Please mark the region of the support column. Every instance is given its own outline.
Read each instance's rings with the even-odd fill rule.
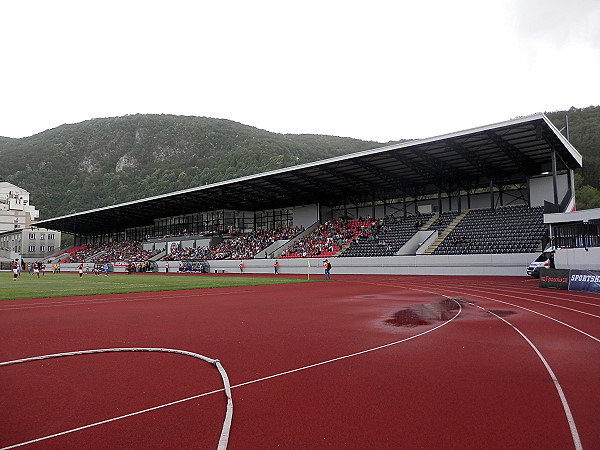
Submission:
[[[554,202],[557,207],[559,203],[558,196],[557,175],[557,166],[556,153],[553,149],[552,154],[552,164],[553,184],[554,198]]]

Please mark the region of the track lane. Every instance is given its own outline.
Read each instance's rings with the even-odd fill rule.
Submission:
[[[459,319],[425,336],[385,349],[233,389],[236,406],[230,448],[382,448],[465,447],[510,448],[547,448],[558,443],[566,447],[571,437],[555,391],[541,363],[510,328],[496,319],[483,318],[469,308]],[[382,322],[396,311],[417,304],[430,304],[440,298],[440,291],[434,294],[413,291],[396,277],[394,286],[384,286],[380,278],[368,285],[340,278],[339,283],[301,288],[259,288],[258,295],[197,297],[154,298],[147,302],[120,302],[116,296],[110,304],[62,305],[48,309],[4,311],[1,320],[12,323],[11,329],[0,332],[10,334],[19,342],[1,352],[20,353],[26,348],[63,348],[74,336],[94,347],[114,346],[114,342],[149,343],[175,347],[190,346],[189,350],[219,356],[229,370],[233,385],[335,356],[406,337],[428,327],[390,327]],[[565,341],[561,332],[551,342],[545,329],[535,331],[539,316],[519,311],[519,320],[534,331],[533,341],[542,348],[538,339],[544,339],[559,381],[568,380],[564,387],[567,399],[585,390],[592,399],[597,388],[584,385],[566,373],[591,356],[579,338]],[[108,442],[116,432],[128,434],[128,426],[181,421],[192,411],[184,404],[82,434],[73,441],[61,441],[62,448],[71,448],[68,442]],[[598,442],[591,431],[596,409],[591,405],[590,423],[573,407],[577,425],[583,424],[582,443]],[[162,436],[148,436],[149,442],[176,442],[177,438],[161,427]],[[431,278],[415,277],[420,286],[432,286]],[[554,348],[562,342],[571,347],[570,356],[567,348]],[[599,373],[588,368],[583,378]],[[541,327],[553,331],[555,322]],[[49,339],[37,342],[42,335]],[[188,448],[183,439],[181,448]]]

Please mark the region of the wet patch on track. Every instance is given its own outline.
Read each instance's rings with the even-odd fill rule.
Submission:
[[[444,298],[434,303],[427,303],[415,305],[395,312],[392,316],[383,321],[387,325],[398,327],[412,327],[435,324],[439,322],[443,322],[448,320],[455,316],[460,306],[452,299]]]

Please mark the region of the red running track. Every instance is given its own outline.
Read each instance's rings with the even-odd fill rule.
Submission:
[[[541,289],[529,278],[392,276],[336,276],[331,282],[291,285],[8,301],[0,303],[0,362],[69,351],[122,347],[155,347],[185,350],[221,360],[232,385],[234,412],[228,449],[356,449],[477,448],[496,449],[600,448],[600,295]],[[226,402],[218,372],[209,364],[181,355],[157,353],[113,353],[66,357],[0,367],[0,449],[42,438],[19,448],[52,449],[217,448]],[[119,417],[159,406],[163,407],[123,418]]]

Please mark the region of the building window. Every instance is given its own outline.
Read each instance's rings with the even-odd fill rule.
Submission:
[[[54,240],[55,238],[55,234],[51,233],[49,233],[48,236],[48,240]]]
[[[48,246],[48,250],[49,252],[53,252],[55,248],[55,246]]]
[[[29,233],[29,239],[35,239],[36,237],[35,233]]]
[[[35,252],[35,246],[29,246],[29,252]]]
[[[44,240],[45,238],[45,234],[41,233],[39,236],[40,241],[41,240]]]
[[[40,252],[44,252],[44,246],[40,246]]]

